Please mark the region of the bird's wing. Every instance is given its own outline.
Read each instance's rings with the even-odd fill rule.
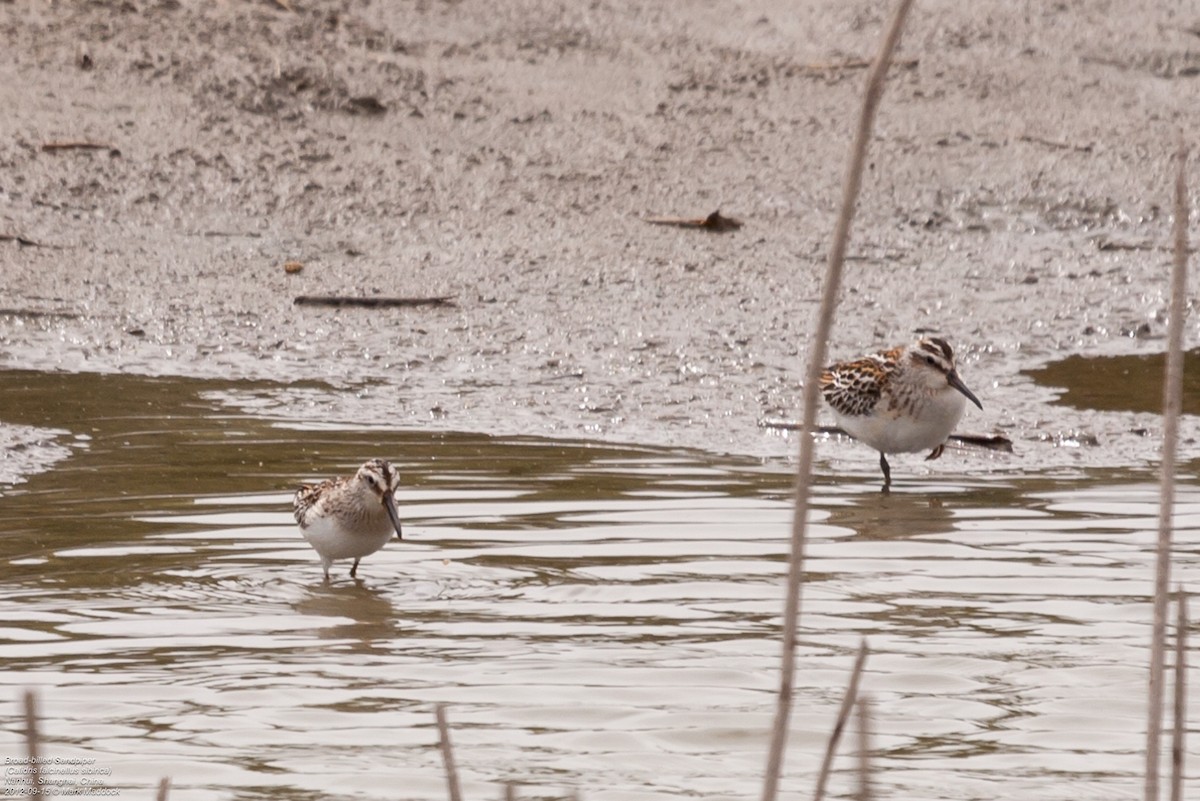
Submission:
[[[822,374],[819,382],[824,399],[837,414],[852,416],[861,416],[870,414],[880,399],[895,369],[893,360],[887,358],[890,351],[853,360],[830,365]]]
[[[294,516],[298,524],[303,528],[306,524],[306,518],[322,496],[338,482],[331,479],[315,485],[301,485],[295,494],[293,501]]]

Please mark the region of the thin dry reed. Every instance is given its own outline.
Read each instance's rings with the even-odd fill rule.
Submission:
[[[449,728],[447,723],[444,704],[438,704],[435,708],[436,721],[439,734],[439,744],[442,754],[447,781],[448,791],[450,801],[461,801],[461,793],[458,774],[449,735]]]
[[[24,698],[25,734],[27,746],[27,754],[32,771],[29,775],[32,781],[31,787],[40,787],[40,735],[38,726],[37,703],[36,693],[32,690],[25,690]]]
[[[1170,801],[1183,801],[1183,786],[1186,724],[1187,718],[1187,652],[1188,606],[1187,595],[1181,587],[1178,592],[1177,605],[1173,724]]]
[[[821,801],[824,796],[828,779],[836,751],[847,722],[858,696],[858,688],[869,650],[865,637],[861,642],[859,650],[853,666],[849,683],[836,719],[835,725],[827,743],[825,754],[819,771],[813,801]]]
[[[167,801],[171,782],[169,777],[162,777],[158,786],[156,797],[156,801]]]
[[[871,801],[873,794],[871,783],[870,735],[871,731],[871,704],[869,696],[864,696],[857,702],[858,718],[858,789],[855,797],[856,801]]]
[[[776,801],[793,702],[796,640],[800,613],[801,584],[803,576],[807,516],[814,446],[813,434],[818,404],[818,381],[825,362],[826,350],[838,297],[850,230],[861,185],[866,153],[884,86],[884,80],[913,0],[899,0],[878,54],[868,73],[863,103],[844,181],[841,207],[831,244],[817,324],[812,338],[803,392],[803,415],[799,435],[799,455],[797,467],[789,565],[783,627],[780,685],[762,793],[762,801]]]
[[[1187,249],[1189,212],[1186,172],[1188,151],[1182,143],[1176,155],[1177,167],[1174,198],[1174,257],[1171,278],[1167,354],[1163,398],[1163,438],[1160,477],[1160,500],[1148,698],[1148,714],[1145,771],[1144,801],[1158,801],[1161,737],[1163,716],[1165,643],[1175,487],[1178,423],[1181,407],[1183,364],[1183,338],[1188,254]]]

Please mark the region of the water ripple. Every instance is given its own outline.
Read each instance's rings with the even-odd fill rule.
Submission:
[[[41,548],[8,545],[9,576],[0,587],[0,653],[10,700],[22,686],[40,686],[54,755],[92,755],[113,769],[114,785],[148,787],[163,773],[193,798],[355,795],[422,797],[442,792],[430,706],[448,702],[467,793],[495,794],[494,782],[513,780],[533,785],[521,794],[546,799],[576,786],[590,798],[743,797],[757,788],[773,706],[790,515],[786,473],[718,459],[582,448],[567,456],[559,445],[471,441],[458,452],[441,450],[436,474],[413,460],[401,498],[407,537],[363,561],[358,582],[340,564],[330,585],[291,521],[286,491],[141,499],[136,509],[76,498],[85,517],[102,521],[93,534],[45,523]],[[1156,489],[1138,479],[1083,483],[1044,479],[905,488],[889,496],[839,483],[817,486],[806,578],[798,693],[787,785],[807,788],[860,636],[873,644],[863,687],[876,699],[880,790],[893,799],[1058,799],[1063,781],[1081,798],[1124,798],[1138,785]],[[1178,581],[1200,582],[1200,489],[1184,486],[1180,497]],[[11,519],[26,513],[12,497],[1,511]],[[0,747],[16,749],[16,732],[5,731]],[[29,504],[55,497],[34,487]]]

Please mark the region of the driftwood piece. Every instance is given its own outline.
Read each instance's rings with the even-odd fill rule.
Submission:
[[[449,296],[425,297],[385,298],[350,297],[338,296],[298,296],[293,300],[294,305],[305,305],[339,307],[386,308],[432,306],[436,307],[455,306],[454,299]]]

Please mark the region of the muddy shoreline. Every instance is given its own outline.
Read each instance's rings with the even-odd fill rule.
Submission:
[[[876,4],[703,3],[675,12],[650,4],[524,2],[495,9],[456,3],[309,2],[196,4],[165,2],[0,4],[0,148],[0,367],[278,381],[277,391],[230,392],[227,404],[304,421],[594,438],[788,458],[794,444],[760,423],[797,415],[800,377],[863,71],[884,19]],[[902,469],[985,473],[1144,464],[1156,456],[1157,415],[1073,410],[1021,372],[1067,356],[1154,353],[1164,347],[1171,161],[1178,132],[1200,130],[1200,22],[1167,9],[1063,2],[1051,8],[917,6],[886,93],[851,247],[852,261],[831,351],[839,359],[935,331],[953,340],[985,412],[967,415],[963,429],[1010,435],[1019,453],[1007,460],[966,455]],[[454,307],[369,309],[295,306],[297,296],[453,297]],[[652,215],[703,216],[717,209],[745,224],[738,231],[714,233],[646,224]],[[875,459],[864,447],[823,448],[836,469],[871,470]]]

